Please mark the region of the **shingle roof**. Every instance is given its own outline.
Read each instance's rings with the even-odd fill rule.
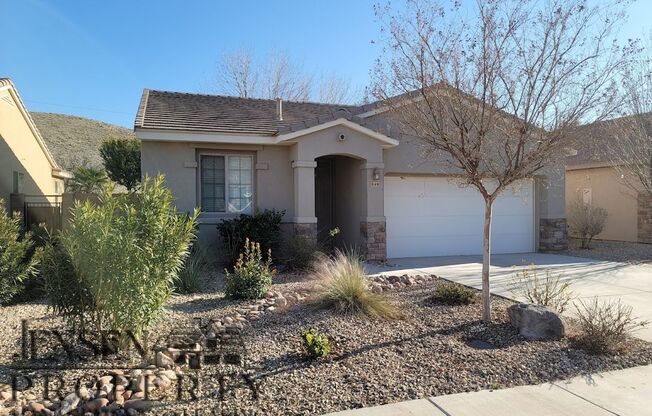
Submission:
[[[619,148],[618,143],[618,138],[616,132],[622,131],[616,123],[626,123],[629,117],[623,117],[614,119],[597,122],[585,125],[579,126],[574,133],[574,146],[578,153],[565,159],[567,167],[574,167],[592,163],[609,163],[614,161],[613,152]],[[649,119],[652,123],[652,114],[648,114]]]
[[[182,93],[144,89],[135,122],[136,128],[208,132],[271,135],[298,130],[338,118],[354,119],[356,114],[361,112],[362,108],[357,106],[304,102],[282,101],[283,120],[277,120],[277,100],[244,98],[225,96]]]

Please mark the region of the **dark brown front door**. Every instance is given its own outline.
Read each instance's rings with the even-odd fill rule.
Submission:
[[[326,157],[317,158],[317,166],[315,169],[315,208],[317,220],[318,234],[318,238],[320,242],[332,241],[329,237],[329,232],[334,226],[334,163],[334,159]]]

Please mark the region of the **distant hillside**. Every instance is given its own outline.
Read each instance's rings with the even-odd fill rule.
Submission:
[[[101,167],[103,163],[99,151],[101,143],[108,137],[130,137],[134,138],[133,131],[130,129],[90,119],[75,116],[53,113],[32,112],[31,115],[53,156],[62,167],[70,170],[79,165]]]

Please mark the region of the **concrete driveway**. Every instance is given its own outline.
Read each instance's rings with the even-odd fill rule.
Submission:
[[[571,289],[579,299],[585,299],[594,297],[618,299],[634,308],[634,314],[641,319],[650,321],[651,324],[637,332],[636,336],[652,342],[652,264],[641,264],[635,265],[617,262],[595,260],[568,256],[538,253],[492,255],[491,280],[491,293],[514,298],[514,294],[509,290],[511,279],[516,269],[535,264],[541,269],[548,269],[553,273],[562,275],[562,280],[571,282]],[[447,256],[439,257],[395,259],[389,260],[387,265],[367,265],[367,271],[371,274],[434,274],[446,279],[477,288],[481,288],[481,256]]]

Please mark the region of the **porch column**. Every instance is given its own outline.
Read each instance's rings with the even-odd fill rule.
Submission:
[[[361,193],[362,197],[360,227],[360,231],[362,246],[368,260],[373,260],[382,261],[386,259],[386,225],[384,213],[384,175],[383,171],[384,165],[382,162],[375,163],[367,162],[361,166]]]
[[[313,160],[311,161],[296,161],[292,162],[294,182],[294,219],[293,217],[295,235],[316,241],[317,237],[317,220],[315,212],[315,168],[318,164]]]

